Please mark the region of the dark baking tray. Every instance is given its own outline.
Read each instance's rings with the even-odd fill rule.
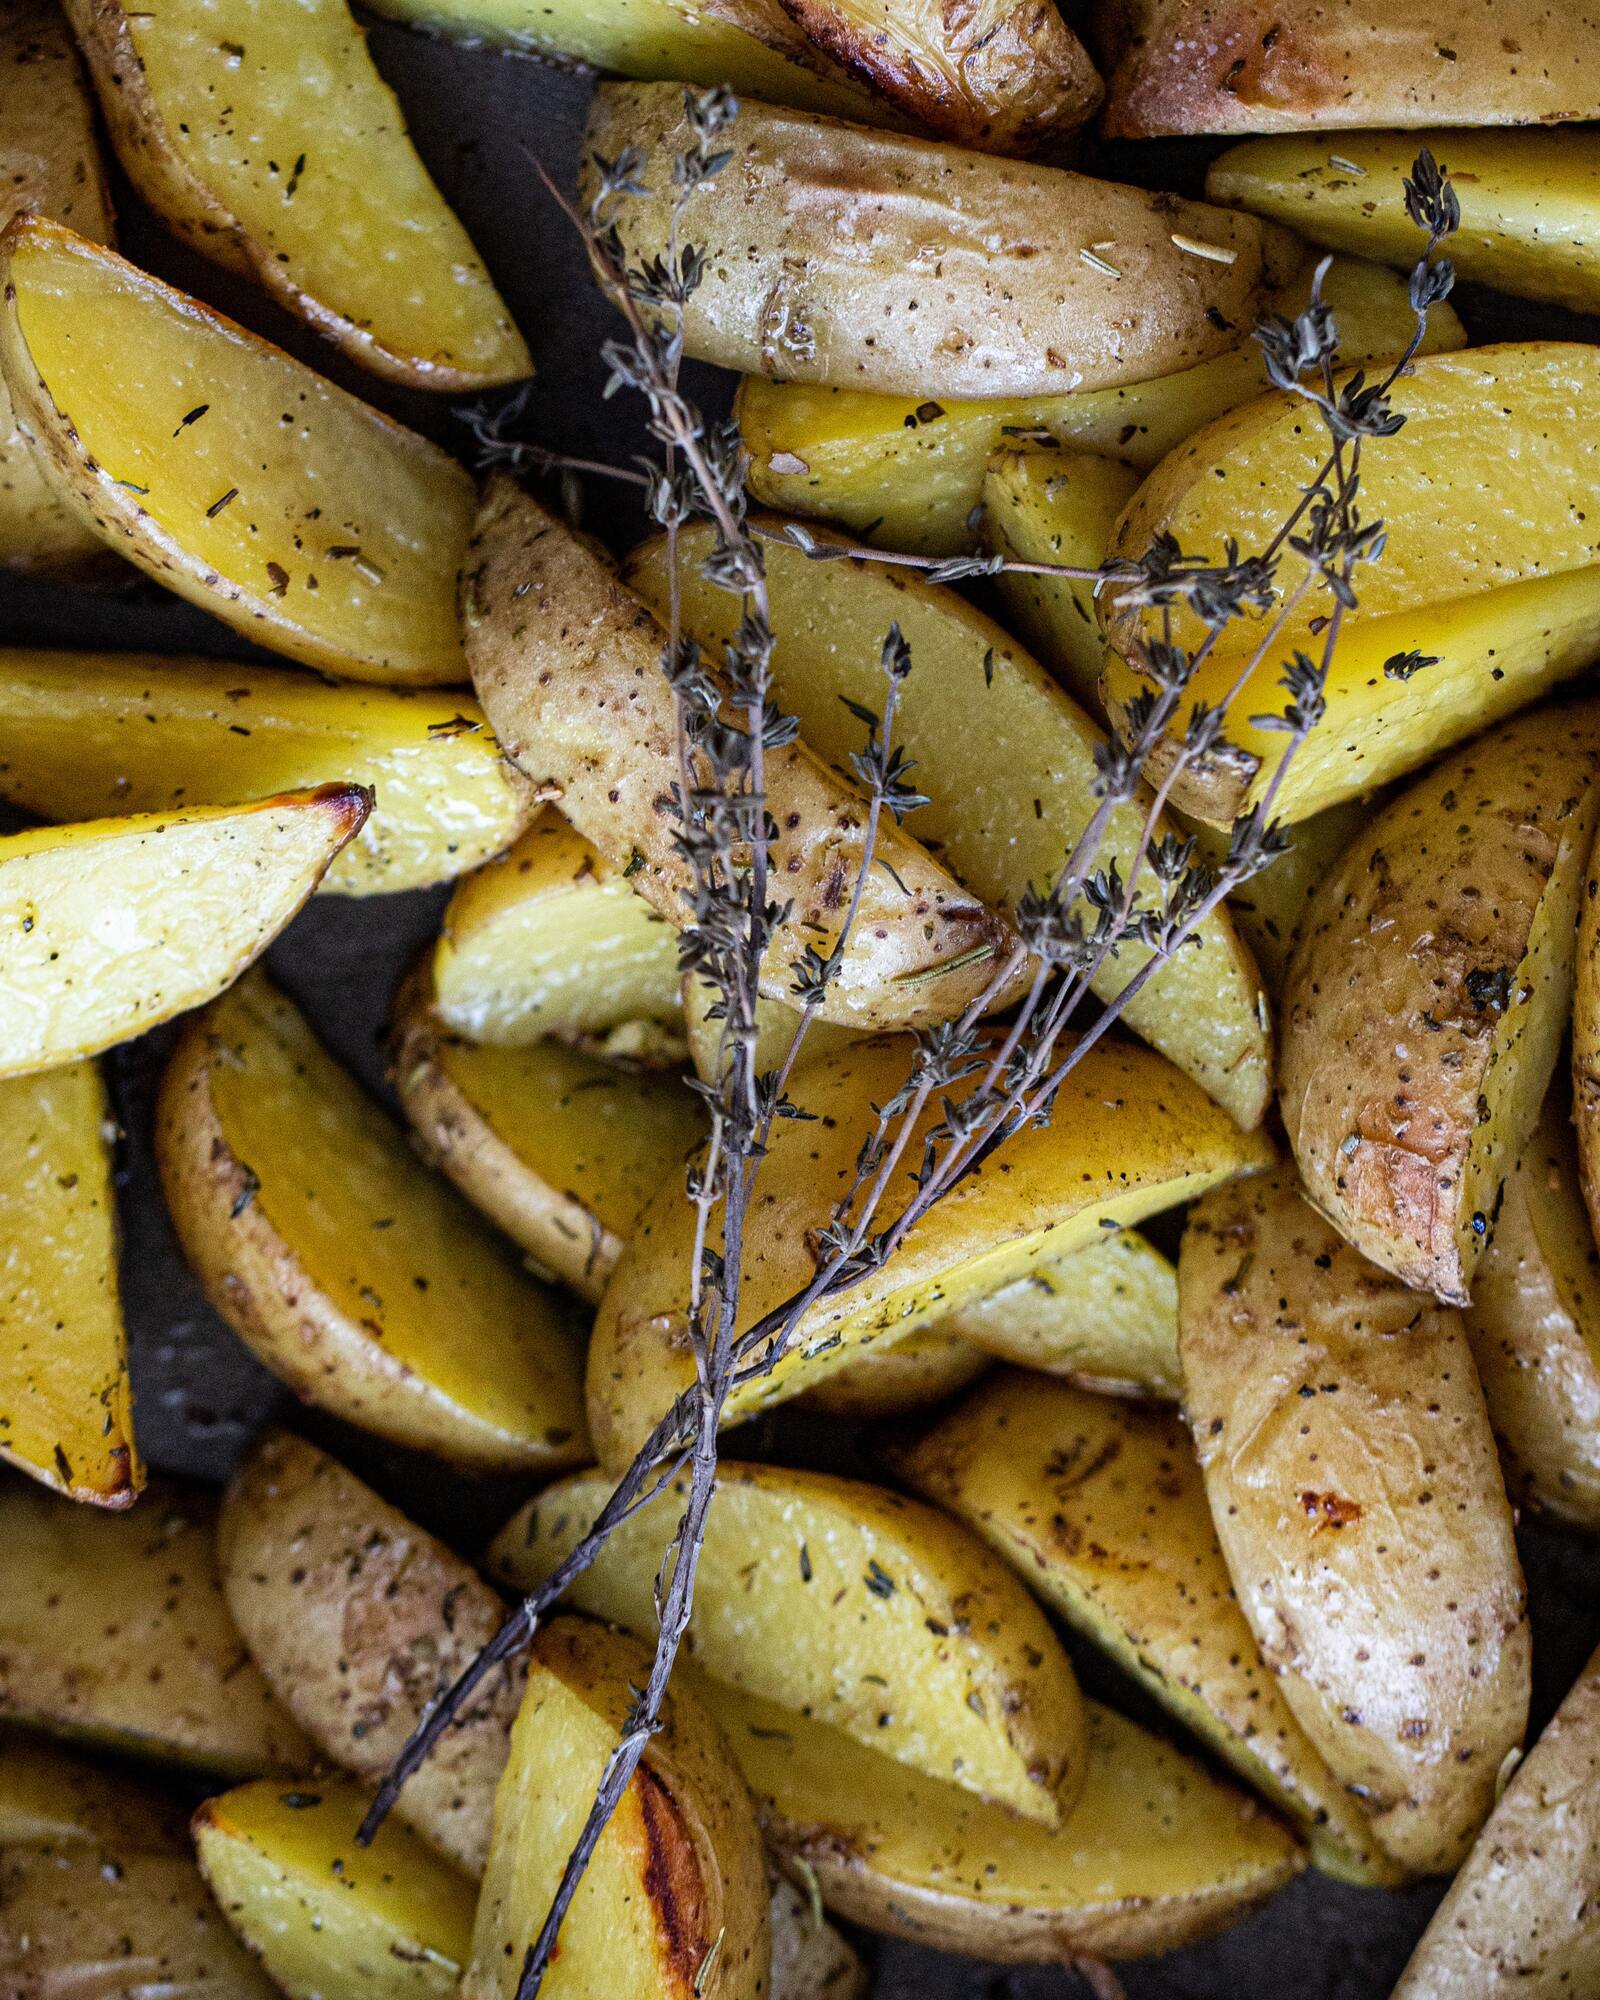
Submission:
[[[526,408],[526,434],[573,454],[621,460],[640,445],[636,406],[603,400],[599,344],[613,328],[569,232],[538,183],[533,159],[570,185],[591,83],[525,58],[450,45],[374,22],[372,52],[403,101],[417,146],[481,247],[529,341],[540,369]],[[109,1068],[125,1137],[121,1161],[125,1285],[142,1446],[154,1466],[215,1482],[225,1478],[250,1436],[272,1415],[284,1415],[339,1453],[389,1495],[470,1552],[510,1509],[514,1495],[457,1481],[310,1412],[297,1412],[210,1311],[184,1266],[162,1208],[149,1151],[150,1096],[172,1042],[168,1029],[115,1053]],[[1250,1921],[1211,1943],[1119,1969],[1131,2000],[1382,2000],[1440,1893],[1433,1885],[1394,1895],[1351,1889],[1308,1874]],[[269,963],[336,1052],[376,1090],[384,1088],[377,1043],[387,1002],[402,970],[437,928],[444,891],[366,900],[317,899],[273,949]],[[99,595],[0,577],[0,643],[78,644],[252,658],[251,649],[210,618],[145,583]],[[132,258],[263,332],[364,396],[462,451],[471,443],[447,403],[390,390],[355,370],[253,291],[175,244],[119,185],[122,245]],[[1522,1536],[1535,1614],[1535,1727],[1551,1712],[1600,1636],[1593,1549],[1532,1523]],[[1086,1991],[1070,1972],[1052,1967],[1005,1971],[891,1942],[861,1939],[876,1968],[875,2000],[1034,2000]],[[1600,335],[1593,323],[1479,292],[1461,299],[1474,339]],[[1197,192],[1205,149],[1165,144],[1108,149],[1098,164],[1121,177]],[[820,1462],[839,1452],[838,1434],[793,1422],[741,1437],[740,1448]],[[1159,1728],[1164,1725],[1104,1663],[1073,1648],[1086,1684]],[[590,525],[621,545],[639,525],[616,513],[611,491],[589,488]],[[727,379],[692,370],[692,385],[710,407],[725,406]]]

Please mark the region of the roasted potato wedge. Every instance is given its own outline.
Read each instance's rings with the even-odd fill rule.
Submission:
[[[794,513],[827,517],[885,548],[946,556],[970,550],[978,540],[977,518],[988,460],[1016,437],[1032,437],[1119,460],[1147,472],[1190,434],[1268,387],[1259,347],[1249,340],[1204,362],[1145,381],[1108,389],[985,400],[932,399],[915,391],[896,396],[744,376],[734,406],[750,461],[749,490],[762,503]],[[1322,293],[1335,310],[1344,359],[1355,363],[1401,352],[1415,325],[1403,281],[1379,265],[1334,257]],[[1467,336],[1447,303],[1431,312],[1426,349],[1460,348]],[[1306,305],[1310,272],[1302,271],[1268,295],[1267,310],[1292,316]]]
[[[504,759],[478,706],[464,695],[334,684],[288,669],[120,654],[0,649],[0,796],[42,819],[68,820],[236,803],[328,782],[355,781],[374,791],[376,802],[360,831],[323,878],[324,890],[354,894],[397,891],[451,879],[499,854],[519,835],[535,810],[528,785]]]
[[[964,1388],[989,1367],[991,1356],[959,1334],[936,1322],[889,1346],[872,1346],[801,1398],[804,1407],[837,1416],[865,1420],[891,1416],[942,1401]]]
[[[188,1027],[164,1079],[157,1114],[156,1148],[167,1204],[186,1255],[217,1309],[258,1357],[305,1400],[390,1439],[474,1468],[546,1473],[586,1457],[579,1344],[558,1299],[520,1271],[508,1248],[408,1148],[402,1131],[327,1053],[293,1005],[259,975],[238,985]]]
[[[1501,1183],[1539,1115],[1572,1002],[1575,941],[1584,869],[1600,808],[1600,702],[1533,711],[1456,752],[1400,794],[1349,847],[1307,909],[1285,984],[1280,1059],[1283,1122],[1310,1197],[1363,1254],[1415,1287],[1464,1305],[1497,1205]]]
[[[704,1136],[706,1121],[696,1101],[675,1076],[612,1065],[553,1041],[516,1049],[468,1042],[439,1025],[424,977],[408,981],[397,1003],[391,1042],[391,1074],[404,1109],[427,1157],[516,1242],[536,1269],[597,1301],[638,1214],[656,1188],[681,1171],[688,1155]]]
[[[773,1885],[771,1909],[771,2000],[867,2000],[868,1978],[866,1966],[848,1942],[821,1914],[821,1910],[786,1877],[780,1876]]]
[[[118,1239],[110,1141],[112,1126],[104,1085],[96,1065],[81,1063],[0,1084],[0,1398],[0,1457],[71,1498],[107,1507],[129,1507],[144,1484],[144,1468],[136,1447],[117,1261]]]
[[[1586,493],[1600,471],[1600,426],[1590,418],[1600,386],[1600,348],[1533,341],[1421,358],[1394,393],[1405,427],[1362,454],[1362,508],[1388,530],[1382,560],[1363,567],[1328,676],[1326,716],[1281,778],[1272,810],[1291,822],[1388,781],[1527,702],[1593,658],[1592,624],[1600,610],[1600,535],[1586,508],[1565,496]],[[1111,554],[1136,559],[1163,533],[1190,554],[1218,560],[1230,535],[1246,550],[1264,548],[1282,523],[1283,495],[1309,485],[1325,459],[1323,427],[1305,421],[1301,399],[1280,391],[1219,419],[1163,461],[1121,518]],[[1282,715],[1282,666],[1296,646],[1321,658],[1315,626],[1332,601],[1317,587],[1286,610],[1274,644],[1263,648],[1260,620],[1235,621],[1194,675],[1185,696],[1227,708],[1228,747],[1173,773],[1180,733],[1168,736],[1150,760],[1154,778],[1171,778],[1174,805],[1223,826],[1262,798],[1279,771],[1286,735],[1250,718]],[[1103,693],[1119,728],[1129,695],[1144,684],[1128,659],[1143,617],[1108,587],[1100,602],[1110,642]],[[1305,577],[1300,556],[1283,555],[1274,578],[1280,608]],[[1194,647],[1204,630],[1186,610],[1173,615],[1174,637]]]
[[[284,1432],[271,1432],[254,1447],[227,1490],[219,1524],[220,1562],[228,1605],[262,1673],[328,1759],[374,1786],[384,1776],[428,1703],[455,1679],[502,1622],[502,1601],[474,1570],[318,1449]],[[526,1668],[517,1660],[496,1671],[400,1793],[396,1811],[429,1845],[471,1875],[481,1874],[488,1856],[494,1788],[506,1759]],[[315,1761],[308,1747],[299,1768]]]
[[[889,1343],[1101,1238],[1102,1224],[1128,1223],[1191,1198],[1217,1181],[1268,1163],[1272,1148],[1258,1135],[1243,1133],[1170,1065],[1135,1045],[1104,1039],[1081,1060],[1057,1096],[1053,1123],[1010,1138],[1002,1154],[918,1223],[886,1267],[805,1313],[783,1358],[730,1396],[727,1419],[736,1423],[825,1378],[875,1342]],[[807,1286],[816,1270],[809,1244],[852,1182],[860,1140],[872,1129],[872,1105],[885,1103],[909,1073],[910,1045],[899,1037],[875,1037],[799,1069],[792,1092],[816,1122],[783,1121],[773,1136],[763,1171],[761,1222],[746,1242],[739,1325],[747,1329]],[[668,1186],[644,1210],[607,1287],[591,1339],[587,1374],[590,1428],[601,1463],[621,1469],[694,1374],[683,1321],[683,1275],[693,1251],[694,1215],[679,1186]],[[881,1228],[901,1213],[912,1188],[902,1163],[877,1211]],[[921,1138],[912,1136],[905,1159],[920,1159]]]
[[[1516,1497],[1575,1527],[1600,1531],[1600,1255],[1585,1212],[1565,1088],[1550,1092],[1537,1124],[1509,1168],[1491,1234],[1478,1263],[1464,1319],[1510,1487]]]
[[[102,540],[163,584],[270,649],[330,673],[361,680],[437,685],[466,679],[455,605],[455,581],[471,528],[473,484],[457,461],[230,321],[59,225],[23,216],[0,239],[0,365],[19,425]]]
[[[703,1671],[872,1744],[885,1756],[994,1800],[1027,1818],[1054,1826],[1082,1787],[1082,1705],[1067,1657],[1028,1594],[976,1538],[932,1509],[863,1482],[769,1467],[724,1463],[699,1563],[688,1651]],[[654,1580],[688,1490],[682,1477],[619,1527],[567,1596],[573,1606],[653,1640],[657,1629]],[[545,1580],[587,1530],[613,1489],[597,1471],[550,1487],[508,1522],[490,1550],[490,1573],[521,1592]]]
[[[1600,61],[1593,32],[1600,18],[1584,0],[1555,9],[1540,0],[1479,0],[1398,14],[1378,0],[1325,0],[1279,12],[1209,0],[1116,0],[1101,18],[1109,87],[1104,129],[1113,137],[1399,126],[1565,123],[1600,116]]]
[[[74,1755],[25,1730],[0,1729],[0,1848],[130,1847],[142,1852],[188,1852],[185,1819],[172,1800],[95,1760]]]
[[[371,807],[371,794],[354,785],[331,785],[239,806],[142,815],[33,829],[0,838],[0,987],[9,999],[0,1016],[0,1078],[49,1069],[92,1055],[211,999],[253,962],[298,911],[342,849],[357,835]]]
[[[1426,1873],[1456,1867],[1494,1802],[1497,1772],[1522,1739],[1529,1699],[1529,1639],[1523,1583],[1490,1425],[1461,1320],[1369,1265],[1316,1215],[1288,1169],[1207,1195],[1192,1211],[1180,1259],[1180,1348],[1186,1399],[1212,1512],[1242,1610],[1303,1731],[1369,1813],[1378,1842],[1407,1870]]]
[[[96,139],[92,100],[57,0],[12,0],[0,22],[0,230],[25,209],[44,213],[94,241],[110,242],[113,232],[111,206]],[[65,570],[102,556],[101,544],[55,488],[44,465],[16,425],[4,381],[0,377],[0,569]]]
[[[683,311],[687,353],[749,373],[925,398],[1030,396],[1109,387],[1178,370],[1237,346],[1269,289],[1297,263],[1289,236],[1229,211],[746,101],[728,139],[735,162],[690,199],[682,226],[709,253],[705,277]],[[615,217],[629,261],[666,253],[675,198],[672,161],[692,143],[681,88],[666,84],[601,84],[594,101],[584,147],[583,199],[596,193],[592,157],[640,148],[642,195],[619,205]]]
[[[1097,1703],[1087,1703],[1089,1771],[1081,1797],[1056,1832],[1028,1822],[884,1756],[820,1722],[711,1680],[694,1682],[722,1727],[755,1797],[766,1838],[839,1915],[911,1941],[1009,1963],[1058,1962],[1084,1955],[1113,1960],[1167,1950],[1227,1928],[1288,1883],[1303,1865],[1303,1851],[1280,1823],[1199,1763]]]
[[[611,2000],[622,1994],[673,2000],[761,2000],[769,1988],[771,1949],[767,1874],[751,1800],[716,1724],[686,1687],[676,1683],[667,1696],[661,1720],[573,1898],[547,1989],[561,2000]],[[460,2000],[514,2000],[527,1951],[537,1937],[624,1722],[650,1672],[649,1652],[624,1635],[565,1617],[543,1627],[533,1643],[526,1691],[495,1800],[494,1835]]]
[[[1349,1880],[1391,1882],[1395,1872],[1375,1843],[1371,1827],[1304,1733],[1278,1690],[1238,1606],[1187,1429],[1179,1415],[1140,1408],[1008,1370],[971,1394],[917,1443],[890,1455],[894,1471],[915,1490],[980,1533],[1066,1622],[1099,1645],[1296,1826],[1322,1869]]]
[[[1596,1239],[1600,1239],[1600,846],[1599,842],[1588,857],[1578,915],[1579,932],[1572,1019],[1572,1068],[1573,1114],[1577,1132],[1581,1184]]]
[[[432,966],[434,1006],[444,1026],[476,1042],[520,1046],[550,1037],[596,1053],[664,1063],[681,1058],[684,1050],[676,931],[552,808],[546,808],[508,853],[461,881],[449,902]]]
[[[898,693],[894,737],[915,762],[916,787],[931,800],[910,817],[916,834],[988,907],[1014,912],[1028,890],[1053,884],[1098,808],[1096,752],[1106,732],[996,625],[954,593],[888,565],[814,561],[795,546],[764,543],[769,614],[777,643],[772,662],[773,692],[817,753],[841,769],[863,742],[863,726],[847,702],[883,709],[882,646],[894,624],[911,647],[913,669]],[[1185,1071],[1245,1127],[1258,1123],[1270,1094],[1271,1046],[1256,969],[1223,912],[1199,926],[1199,945],[1181,950],[1125,1007],[1123,1021]],[[739,600],[706,582],[701,569],[713,546],[695,523],[682,531],[679,585],[684,627],[713,655],[734,632]],[[1115,810],[1095,866],[1130,865],[1152,804],[1146,794]],[[657,540],[636,553],[626,573],[632,587],[659,608],[671,589],[665,545]],[[1096,996],[1109,1001],[1149,962],[1145,949],[1129,942],[1105,959],[1092,984]]]
[[[690,1064],[701,1081],[715,1081],[726,1059],[722,1018],[712,1012],[718,1003],[716,991],[708,981],[689,973],[681,980],[681,995]],[[796,1008],[781,1001],[757,997],[754,1065],[758,1075],[779,1069],[789,1058],[802,1017]],[[812,1017],[798,1059],[808,1060],[843,1047],[858,1037],[856,1032]]]
[[[341,2000],[453,2000],[471,1943],[475,1898],[473,1886],[392,1816],[382,1824],[369,1847],[356,1840],[371,1794],[348,1778],[323,1775],[287,1786],[282,1781],[260,1780],[204,1801],[194,1816],[193,1835],[199,1866],[223,1914],[281,1992],[297,2000],[337,1994]]]
[[[577,535],[507,479],[492,483],[480,513],[463,591],[467,657],[480,698],[507,753],[649,903],[675,926],[687,921],[691,872],[678,847],[676,823],[658,804],[680,782],[672,692],[660,665],[667,634],[645,605]],[[1014,941],[1012,933],[885,814],[846,951],[821,1017],[861,1030],[956,1018],[986,989]],[[797,741],[766,755],[764,784],[779,836],[769,844],[769,866],[791,914],[774,936],[762,982],[768,998],[785,998],[807,950],[827,954],[841,933],[861,866],[868,813],[865,797]]]
[[[1393,2000],[1500,2000],[1515,1993],[1522,2000],[1564,2000],[1600,1986],[1600,1913],[1594,1893],[1594,1859],[1600,1840],[1600,1658],[1596,1654],[1508,1784],[1477,1843],[1448,1891],[1394,1991]]]
[[[312,1747],[273,1697],[246,1652],[224,1602],[214,1543],[215,1509],[200,1493],[156,1487],[131,1514],[72,1507],[20,1480],[0,1483],[0,1545],[6,1549],[6,1591],[0,1595],[0,1715],[159,1760],[237,1777],[308,1766]]]
[[[461,392],[532,374],[529,353],[470,240],[409,142],[400,105],[367,53],[364,33],[343,0],[300,0],[292,13],[262,9],[251,0],[228,0],[196,14],[134,6],[131,0],[65,0],[122,166],[144,199],[191,248],[257,280],[275,299],[377,374],[414,387]]]

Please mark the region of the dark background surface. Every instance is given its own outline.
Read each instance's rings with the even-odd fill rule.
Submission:
[[[525,58],[451,46],[374,24],[372,52],[403,100],[416,144],[482,250],[533,351],[539,371],[527,403],[525,434],[564,452],[619,461],[644,443],[628,399],[605,403],[599,346],[612,327],[570,233],[537,181],[532,158],[570,186],[590,84]],[[163,1211],[149,1150],[150,1097],[173,1037],[168,1029],[116,1053],[109,1068],[126,1139],[122,1154],[125,1302],[132,1340],[139,1440],[153,1466],[213,1481],[225,1478],[250,1436],[286,1403],[282,1393],[214,1316],[185,1269]],[[1130,2000],[1382,2000],[1441,1891],[1431,1884],[1397,1895],[1350,1889],[1308,1874],[1254,1919],[1209,1944],[1119,1969]],[[381,1090],[380,1029],[399,974],[436,930],[446,891],[364,900],[316,899],[271,951],[270,967],[342,1059]],[[251,658],[251,649],[210,617],[144,583],[98,595],[0,576],[0,643],[81,644]],[[175,244],[118,185],[121,247],[136,261],[227,311],[365,397],[465,453],[470,441],[448,404],[376,383],[249,288]],[[1534,1727],[1551,1713],[1600,1636],[1600,1596],[1592,1547],[1529,1525],[1522,1535],[1536,1622]],[[470,1486],[306,1411],[294,1419],[409,1510],[470,1552],[511,1511],[516,1492]],[[875,2000],[1038,2000],[1088,1991],[1070,1971],[992,1969],[891,1942],[861,1940],[876,1966]],[[1479,292],[1458,299],[1474,338],[1597,336],[1594,323]],[[1115,176],[1197,193],[1206,150],[1183,144],[1114,147],[1094,164]],[[838,1461],[840,1436],[793,1420],[740,1440],[740,1452]],[[1072,1646],[1086,1686],[1161,1729],[1165,1726],[1107,1664]],[[623,543],[634,525],[615,514],[610,490],[592,485],[584,498],[591,526]],[[729,378],[691,369],[685,380],[711,409],[725,407]],[[855,1451],[840,1469],[862,1469]]]

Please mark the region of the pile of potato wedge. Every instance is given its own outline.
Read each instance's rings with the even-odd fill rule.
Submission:
[[[1094,821],[1105,746],[1136,725],[1152,614],[1130,592],[1061,575],[1172,542],[1210,560],[1266,545],[1318,470],[1325,434],[1266,374],[1252,325],[1327,300],[1346,370],[1381,375],[1413,338],[1406,176],[1426,144],[1460,198],[1454,264],[1543,337],[1475,342],[1474,299],[1438,306],[1393,394],[1405,427],[1362,448],[1361,511],[1388,531],[1340,631],[1321,724],[1287,763],[1278,676],[1327,622],[1291,544],[1275,575],[1280,643],[1243,620],[1209,649],[1188,697],[1227,706],[1226,749],[1180,756],[1181,720],[1105,827],[1100,864],[1137,868],[1147,819],[1220,867],[1235,819],[1269,803],[1291,844],[1161,965],[1127,942],[1095,974],[1091,1007],[1121,1006],[1055,1100],[734,1395],[691,1625],[662,1721],[573,1899],[547,2000],[866,2000],[904,1941],[963,1959],[929,1993],[988,1992],[984,1964],[1073,1966],[1097,1995],[1147,1992],[1138,1963],[1256,1919],[1287,1996],[1325,1877],[1409,1913],[1399,1951],[1316,1968],[1329,2000],[1600,2000],[1600,1653],[1552,1673],[1522,1572],[1527,1535],[1600,1538],[1600,348],[1600,215],[1600,14],[1584,0],[1434,0],[1424,7],[916,0],[371,0],[423,64],[533,57],[527,98],[589,96],[581,158],[537,152],[580,210],[624,147],[642,155],[614,221],[633,263],[704,247],[683,352],[722,370],[766,565],[775,700],[799,733],[765,760],[774,870],[788,905],[762,975],[759,1067],[786,1060],[796,970],[849,933],[766,1157],[738,1284],[741,1329],[805,1286],[870,1126],[930,1030],[969,1011],[1018,942],[1017,914]],[[510,2000],[652,1655],[683,1474],[630,1516],[523,1650],[489,1672],[369,1845],[356,1838],[377,1786],[428,1709],[573,1549],[694,1369],[687,1306],[697,1215],[684,1193],[723,1049],[715,994],[679,966],[689,875],[663,803],[680,771],[663,651],[673,619],[716,660],[740,606],[708,578],[709,519],[669,538],[566,480],[475,467],[461,409],[535,378],[543,357],[426,164],[345,0],[0,0],[0,1941],[0,2000]],[[123,1310],[126,1117],[222,1341],[290,1392],[217,1493],[141,1434],[140,1347],[166,1330]],[[406,891],[430,938],[390,995],[381,1091],[334,1054],[329,1008],[297,1005],[310,898],[378,949]],[[927,803],[878,829],[851,764],[895,627],[912,654],[894,725]],[[210,615],[214,650],[19,643],[24,633],[156,629],[171,597]],[[581,254],[528,167],[494,265]],[[721,171],[683,195],[693,91],[727,83],[739,99]],[[1176,193],[1133,141],[1211,139]],[[976,583],[931,583],[926,564],[978,554],[1015,565]],[[595,353],[621,323],[594,293]]]

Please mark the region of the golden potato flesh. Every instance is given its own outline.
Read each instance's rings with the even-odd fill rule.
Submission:
[[[303,1398],[393,1441],[481,1470],[549,1472],[586,1457],[577,1333],[557,1297],[522,1272],[510,1251],[451,1189],[419,1161],[400,1128],[325,1051],[294,1006],[259,976],[237,986],[189,1026],[164,1080],[157,1115],[157,1151],[168,1207],[184,1251],[215,1305],[253,1352]]]
[[[1427,1873],[1455,1868],[1493,1804],[1502,1760],[1521,1743],[1529,1701],[1529,1638],[1523,1582],[1490,1423],[1460,1318],[1369,1265],[1315,1214],[1287,1165],[1269,1176],[1215,1191],[1192,1210],[1180,1261],[1180,1349],[1187,1407],[1214,1519],[1241,1608],[1304,1733],[1369,1814],[1379,1843],[1406,1870]]]
[[[725,1018],[715,986],[695,974],[685,974],[681,982],[682,1009],[691,1065],[701,1081],[717,1082],[729,1061],[731,1052],[724,1038]],[[803,1018],[796,1008],[781,1001],[758,996],[755,1011],[754,1067],[757,1075],[779,1070],[789,1058]],[[859,1038],[855,1030],[819,1020],[814,1014],[807,1024],[804,1043],[794,1060],[810,1060]]]
[[[337,855],[359,831],[371,806],[371,794],[354,785],[331,785],[238,807],[205,808],[38,828],[0,838],[0,986],[9,1001],[0,1018],[0,1078],[46,1069],[104,1051],[212,998],[253,962],[303,905]]]
[[[1465,1304],[1505,1175],[1539,1114],[1571,1007],[1575,937],[1585,862],[1600,809],[1600,703],[1584,702],[1531,712],[1452,755],[1398,796],[1349,847],[1308,906],[1284,986],[1280,1102],[1286,1131],[1310,1197],[1365,1255],[1418,1289]]]
[[[804,1394],[800,1407],[842,1417],[868,1421],[939,1403],[968,1385],[990,1366],[991,1357],[981,1348],[936,1322],[892,1345],[866,1348],[845,1367]]]
[[[360,894],[422,887],[463,874],[507,848],[534,810],[527,786],[505,761],[477,704],[464,694],[338,685],[287,669],[135,655],[0,649],[0,796],[43,819],[66,820],[243,802],[337,780],[363,784],[380,800],[322,882],[327,891]]]
[[[184,1816],[174,1800],[105,1765],[101,1759],[71,1754],[30,1731],[0,1729],[0,1851],[18,1848],[59,1849],[73,1845],[133,1847],[142,1852],[187,1852],[188,1840]]]
[[[1019,397],[1107,387],[1173,372],[1239,345],[1269,289],[1293,268],[1292,239],[1247,217],[1188,201],[746,101],[728,136],[734,162],[689,199],[680,238],[706,247],[710,267],[683,314],[686,352],[745,372],[916,397]],[[582,198],[595,195],[593,156],[640,148],[643,195],[618,204],[615,217],[629,262],[667,252],[676,197],[672,161],[693,143],[680,87],[667,84],[601,84],[586,130]]]
[[[281,303],[376,373],[413,386],[460,392],[531,374],[529,353],[464,229],[440,194],[408,139],[401,107],[366,51],[365,33],[342,0],[298,0],[291,12],[241,0],[146,8],[125,0],[65,0],[123,167],[145,200],[193,249],[254,277]]]
[[[912,1488],[980,1533],[1056,1613],[1101,1647],[1299,1829],[1319,1867],[1345,1879],[1384,1882],[1393,1876],[1363,1816],[1311,1744],[1278,1690],[1238,1606],[1187,1429],[1179,1415],[1147,1410],[1008,1370],[972,1393],[915,1445],[892,1453],[892,1467]]]
[[[338,676],[392,683],[449,684],[466,680],[455,606],[455,581],[470,530],[474,491],[467,473],[446,454],[210,309],[55,224],[23,217],[0,240],[0,364],[20,425],[103,540],[163,584],[269,649]]]
[[[859,1481],[725,1462],[699,1565],[688,1651],[703,1671],[872,1744],[882,1755],[995,1800],[1027,1818],[1054,1826],[1082,1786],[1082,1706],[1067,1657],[1027,1593],[976,1538],[929,1507]],[[657,1628],[654,1580],[688,1490],[683,1478],[621,1525],[567,1596],[572,1606],[653,1639]],[[498,1579],[523,1591],[542,1583],[570,1552],[610,1497],[611,1481],[593,1472],[548,1489],[502,1529],[489,1559]]]

